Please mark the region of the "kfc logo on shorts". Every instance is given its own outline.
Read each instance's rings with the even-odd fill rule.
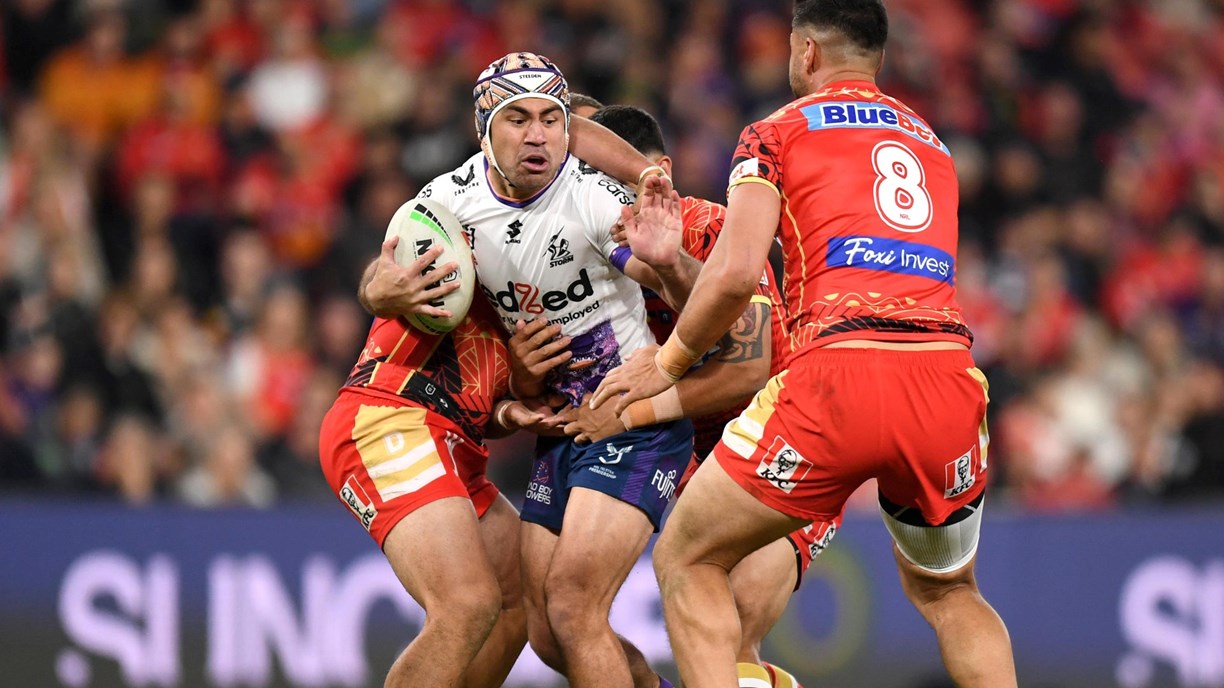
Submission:
[[[766,454],[766,458],[761,461],[756,471],[758,475],[771,483],[779,489],[788,494],[792,492],[797,483],[803,479],[811,469],[812,464],[803,457],[780,437],[775,437],[770,449]]]
[[[974,486],[976,482],[976,470],[973,450],[972,449],[945,466],[945,499],[952,499],[962,494]]]
[[[354,477],[350,475],[341,488],[339,496],[356,516],[366,530],[370,530],[372,522],[376,517],[378,512],[371,504],[368,495]]]

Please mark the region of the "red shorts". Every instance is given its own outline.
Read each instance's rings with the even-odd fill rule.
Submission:
[[[727,430],[713,452],[722,467],[741,486],[771,508],[812,522],[836,520],[850,494],[867,479],[877,478],[881,495],[897,504],[918,509],[928,524],[935,526],[982,493],[986,483],[987,405],[986,381],[967,351],[904,351],[873,349],[813,349],[794,355],[787,370],[774,377]]]
[[[456,496],[470,498],[478,517],[483,516],[500,492],[485,476],[489,453],[484,446],[466,437],[456,425],[442,416],[413,404],[343,389],[322,422],[319,445],[321,466],[331,488],[381,547],[392,527],[414,510],[439,499]]]
[[[813,561],[831,542],[842,523],[842,513],[834,519],[814,522],[808,526],[790,533],[786,538],[795,550],[797,566],[797,576],[794,589],[798,589],[802,582],[804,575]],[[694,453],[675,491],[676,499],[680,496],[688,482],[702,462],[704,458]]]
[[[831,543],[842,523],[842,517],[840,514],[836,519],[829,521],[816,521],[804,528],[794,531],[786,537],[796,552],[797,576],[794,589],[798,590],[803,581],[803,577],[815,557],[819,556]]]

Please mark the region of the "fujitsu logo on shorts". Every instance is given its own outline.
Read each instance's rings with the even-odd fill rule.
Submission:
[[[767,453],[758,466],[756,473],[763,478],[785,493],[790,494],[798,483],[803,479],[812,468],[812,464],[803,457],[780,437],[775,437]]]
[[[945,499],[952,499],[962,494],[974,486],[976,482],[976,475],[980,466],[980,460],[975,454],[974,448],[945,465]]]
[[[372,505],[368,495],[357,481],[354,476],[350,475],[345,482],[340,491],[339,496],[356,516],[367,531],[371,528],[372,522],[377,516],[377,509]]]

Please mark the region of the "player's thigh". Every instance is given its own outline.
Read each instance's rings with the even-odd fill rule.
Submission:
[[[388,533],[383,544],[383,551],[397,576],[411,595],[429,611],[444,610],[457,602],[473,605],[486,604],[490,598],[499,601],[501,594],[490,559],[483,545],[475,512],[470,501],[464,497],[447,497],[429,503],[404,516]]]
[[[741,623],[744,640],[751,643],[758,643],[782,615],[798,580],[798,557],[795,547],[788,538],[781,538],[768,544],[745,557],[731,570],[730,581]]]
[[[549,595],[562,588],[582,587],[593,603],[609,606],[613,597],[644,550],[654,529],[649,518],[640,508],[604,493],[581,487],[571,489],[563,528],[556,546],[548,576]]]
[[[504,606],[518,606],[522,596],[522,576],[520,568],[520,522],[517,511],[504,496],[499,494],[479,520],[479,531],[493,570],[501,587]]]
[[[901,557],[922,571],[932,574],[932,580],[940,580],[969,566],[975,557],[979,543],[982,514],[984,507],[984,493],[980,493],[973,501],[958,509],[937,526],[930,525],[917,509],[907,508],[894,504],[881,496],[881,515]]]
[[[677,502],[655,548],[656,568],[673,564],[709,563],[718,565],[729,571],[746,556],[797,529],[807,525],[808,521],[782,513],[762,503],[732,479],[718,461],[706,461],[702,463],[689,482],[683,495]]]

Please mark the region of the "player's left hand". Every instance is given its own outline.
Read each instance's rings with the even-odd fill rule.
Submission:
[[[641,204],[636,215],[631,215],[623,208],[620,223],[624,229],[624,236],[634,256],[651,267],[662,269],[674,267],[680,257],[683,233],[683,221],[679,196],[662,177],[652,175],[645,180],[646,190],[640,198]]]
[[[655,361],[655,353],[661,348],[657,345],[650,345],[635,352],[620,366],[612,370],[603,380],[591,398],[589,405],[592,410],[597,410],[605,403],[620,395],[614,406],[614,414],[618,417],[628,405],[637,400],[650,398],[666,390],[674,384],[668,381],[657,368]]]
[[[606,404],[597,409],[592,409],[588,403],[591,395],[587,395],[578,406],[567,409],[560,414],[566,434],[573,437],[579,445],[602,441],[606,438],[627,431],[618,414],[614,413],[614,405]]]
[[[563,413],[555,413],[553,404],[564,403],[564,398],[557,397],[550,399],[528,399],[516,402],[506,411],[506,421],[515,423],[518,429],[544,436],[564,436],[563,426],[566,421]]]

